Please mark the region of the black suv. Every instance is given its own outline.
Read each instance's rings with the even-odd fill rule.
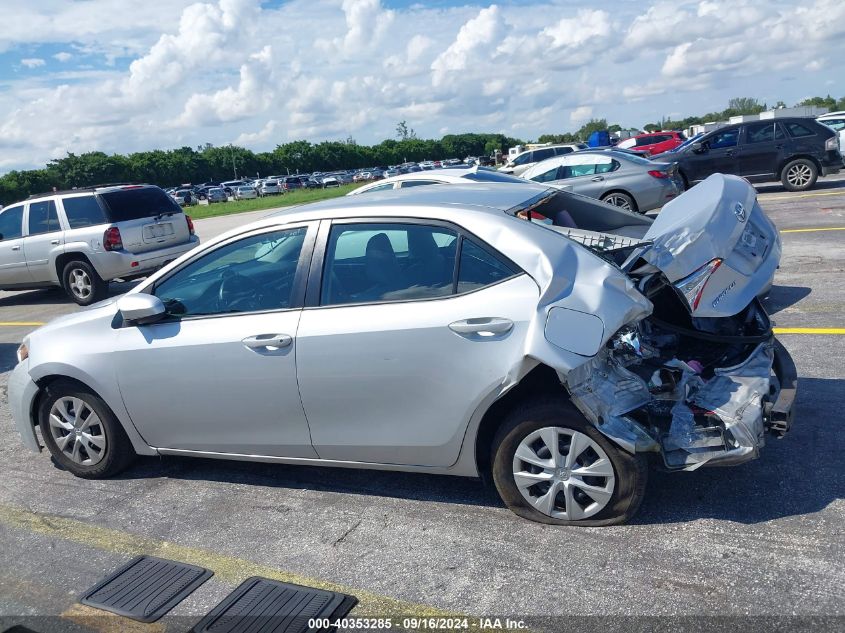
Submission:
[[[677,161],[686,188],[717,172],[742,176],[753,182],[780,180],[788,191],[801,191],[811,188],[819,177],[837,173],[844,166],[836,132],[812,119],[804,118],[778,118],[730,125],[690,140],[673,150],[650,158],[657,161],[665,160]]]

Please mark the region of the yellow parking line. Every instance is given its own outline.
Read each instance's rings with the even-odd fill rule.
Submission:
[[[12,321],[6,322],[0,322],[0,327],[11,327],[36,326],[40,326],[45,325],[45,322]]]
[[[788,195],[774,196],[763,198],[767,201],[772,200],[791,199],[814,197],[841,195],[845,195],[845,190],[838,190],[840,191],[828,192],[821,192],[796,195]],[[764,196],[768,194],[759,194],[759,196]]]
[[[819,228],[815,228],[793,229],[788,229],[780,230],[780,233],[800,233],[809,232],[832,231],[840,231],[845,230],[845,227],[823,227]]]
[[[777,334],[806,334],[829,335],[845,335],[845,328],[779,328],[777,327],[772,330]]]
[[[401,618],[406,617],[428,618],[433,617],[469,617],[462,614],[447,611],[424,605],[412,603],[294,573],[281,570],[236,557],[103,527],[64,517],[39,513],[20,507],[0,503],[0,525],[32,532],[60,541],[69,541],[89,547],[130,557],[144,554],[176,560],[211,569],[215,574],[216,579],[229,584],[237,584],[252,576],[259,576],[285,582],[355,595],[360,602],[354,613],[355,617]],[[74,610],[67,613],[68,617],[86,615]]]

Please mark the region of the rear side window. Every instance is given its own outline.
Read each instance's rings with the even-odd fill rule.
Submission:
[[[783,133],[781,129],[772,122],[766,122],[768,123],[751,124],[746,127],[746,143],[750,144],[766,142],[771,142],[777,139],[783,139]]]
[[[532,181],[541,182],[550,182],[558,179],[559,178],[558,174],[562,167],[557,166],[553,168],[535,176],[531,178]]]
[[[104,212],[95,196],[85,196],[83,197],[64,198],[62,201],[68,223],[71,229],[79,228],[102,224],[107,222]]]
[[[165,214],[180,213],[181,209],[175,201],[162,190],[156,187],[144,187],[140,188],[121,189],[98,195],[105,205],[109,221],[114,223],[150,217]]]
[[[468,239],[464,238],[461,244],[461,251],[458,276],[457,293],[469,292],[490,285],[514,276],[517,272],[508,264]]]
[[[793,137],[801,137],[814,136],[815,132],[812,131],[807,127],[797,122],[791,121],[793,122],[786,122],[785,124],[789,133]]]
[[[28,234],[32,235],[55,232],[61,229],[58,218],[56,206],[53,200],[33,202],[29,206],[28,229]]]
[[[401,188],[405,188],[419,186],[432,185],[443,184],[439,182],[432,180],[409,180],[401,183]]]
[[[558,148],[554,148],[554,151],[555,155],[564,155],[570,153],[574,151],[571,147],[556,147]]]
[[[6,240],[20,238],[22,235],[23,206],[20,206],[5,208],[0,214],[0,240]]]
[[[555,155],[555,148],[544,148],[546,149],[535,150],[533,160],[535,162],[539,162],[546,159],[550,158]]]

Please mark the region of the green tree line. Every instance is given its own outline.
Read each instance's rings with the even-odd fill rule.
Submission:
[[[271,152],[254,152],[246,148],[231,146],[215,147],[208,145],[196,149],[187,147],[171,150],[156,150],[123,155],[92,152],[77,155],[70,153],[64,158],[53,160],[43,169],[11,171],[0,177],[0,204],[4,205],[24,199],[31,194],[107,183],[142,182],[157,184],[164,187],[187,183],[217,182],[245,176],[252,177],[392,165],[408,161],[437,160],[489,154],[497,149],[507,152],[508,147],[524,142],[501,134],[457,134],[447,135],[438,140],[418,139],[412,130],[399,140],[390,139],[373,146],[360,145],[350,138],[345,141],[327,141],[315,144],[303,140],[279,145]]]

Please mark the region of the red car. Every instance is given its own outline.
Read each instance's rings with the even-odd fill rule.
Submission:
[[[684,142],[686,138],[681,132],[673,131],[667,132],[658,132],[642,134],[619,142],[616,147],[630,150],[647,155],[659,154],[673,149]]]

